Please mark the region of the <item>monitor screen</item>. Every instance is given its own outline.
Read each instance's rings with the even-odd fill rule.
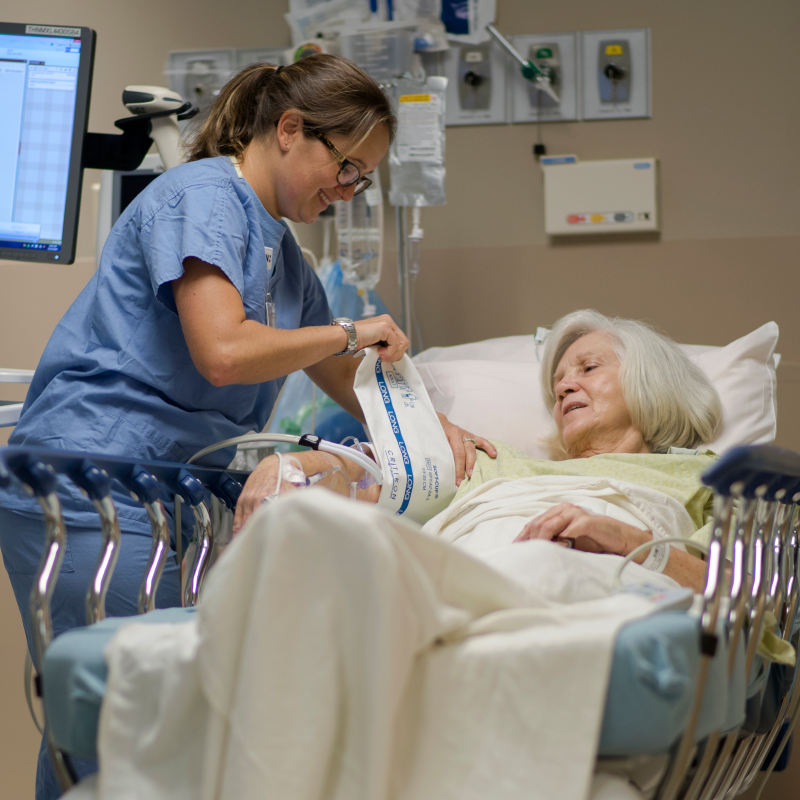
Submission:
[[[70,264],[74,261],[82,178],[81,157],[88,115],[94,50],[94,32],[88,28],[23,24],[0,23],[0,225],[0,258]]]

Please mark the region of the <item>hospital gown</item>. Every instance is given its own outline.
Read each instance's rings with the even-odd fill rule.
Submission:
[[[479,450],[472,477],[462,482],[454,499],[454,503],[482,484],[497,478],[525,478],[542,475],[580,476],[613,479],[635,484],[660,491],[682,504],[691,518],[696,530],[691,539],[707,545],[711,533],[712,509],[712,490],[702,484],[700,477],[714,462],[715,456],[710,450],[694,455],[685,453],[669,454],[630,454],[614,453],[597,455],[587,458],[553,461],[533,459],[515,448],[502,442],[492,441],[498,452],[496,460]]]

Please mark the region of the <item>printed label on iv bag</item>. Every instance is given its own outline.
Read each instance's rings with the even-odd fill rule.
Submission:
[[[441,98],[436,94],[400,95],[397,143],[397,155],[401,162],[427,162],[442,163],[442,140],[443,136],[439,123],[439,116],[441,112]]]

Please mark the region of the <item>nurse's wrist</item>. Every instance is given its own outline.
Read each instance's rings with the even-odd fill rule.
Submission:
[[[348,349],[349,343],[349,336],[347,330],[341,325],[334,322],[331,324],[329,329],[335,332],[334,341],[334,354],[339,354]]]
[[[335,348],[334,352],[337,353],[341,352],[347,348],[348,344],[348,335],[345,329],[341,325],[331,325],[331,329],[338,333],[335,337]]]

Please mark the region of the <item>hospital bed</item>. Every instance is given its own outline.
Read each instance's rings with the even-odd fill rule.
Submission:
[[[598,769],[640,774],[636,780],[647,796],[662,800],[731,797],[753,785],[767,756],[773,766],[794,725],[796,667],[780,667],[761,658],[757,648],[768,611],[775,615],[778,635],[795,643],[800,563],[798,540],[800,489],[800,455],[769,446],[734,448],[703,477],[716,492],[714,529],[710,545],[706,589],[692,610],[666,597],[663,612],[626,625],[616,641],[598,752]],[[46,545],[30,604],[49,750],[64,790],[74,784],[70,758],[95,756],[98,721],[107,672],[102,651],[117,629],[133,621],[174,622],[189,619],[197,602],[214,544],[209,505],[210,497],[232,510],[247,474],[228,470],[11,446],[0,452],[0,486],[19,480],[34,494],[44,511]],[[102,523],[103,543],[94,578],[87,594],[87,626],[53,638],[49,606],[68,534],[61,518],[58,496],[59,477],[69,479],[92,500]],[[111,494],[112,485],[121,486],[144,505],[152,525],[154,543],[138,597],[141,617],[105,619],[104,598],[120,549],[119,527]],[[169,529],[161,501],[180,497],[194,516],[198,546],[187,577],[183,609],[153,610],[155,592],[169,548]],[[726,552],[733,556],[730,581],[724,569]]]

